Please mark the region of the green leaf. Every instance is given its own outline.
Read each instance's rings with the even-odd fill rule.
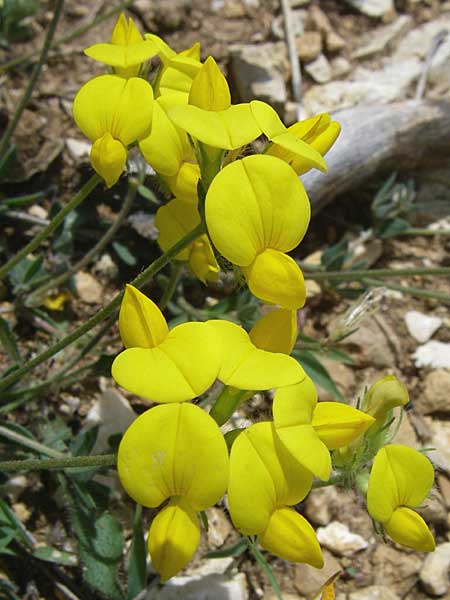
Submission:
[[[154,192],[150,189],[143,185],[139,185],[137,189],[139,195],[148,200],[151,204],[159,206],[161,203],[156,196]]]
[[[379,234],[382,239],[386,239],[394,237],[406,230],[410,228],[409,222],[404,219],[400,218],[396,218],[381,224],[378,229]]]
[[[336,348],[330,348],[324,350],[324,354],[328,359],[348,365],[354,365],[354,361],[352,357],[347,353]]]
[[[42,274],[46,272],[42,268],[44,257],[43,255],[39,255],[39,256],[33,259],[27,268],[23,279],[23,283],[27,283],[38,273]]]
[[[90,454],[94,446],[98,436],[99,426],[97,425],[79,434],[71,441],[70,446],[70,450],[72,455],[77,456],[86,456]]]
[[[130,266],[136,265],[137,261],[135,257],[131,253],[126,246],[116,241],[112,245],[117,254],[122,261],[126,264]]]
[[[124,545],[124,541],[123,537],[122,528],[119,522],[112,514],[106,512],[95,522],[95,536],[92,542],[92,547],[97,556],[108,562],[116,562],[121,559]]]
[[[248,547],[247,538],[241,538],[237,543],[229,547],[222,550],[214,551],[210,552],[205,555],[205,558],[212,558],[210,559],[218,558],[222,558],[231,556],[235,556],[237,557],[241,555]]]
[[[268,563],[258,548],[255,542],[249,541],[249,548],[258,563],[268,578],[271,585],[274,590],[276,595],[279,600],[283,600],[283,596],[279,584]]]
[[[342,402],[345,400],[338,388],[325,367],[323,365],[312,352],[303,349],[301,350],[294,350],[292,355],[301,365],[309,376],[316,384],[321,386],[325,390],[330,393],[338,400]]]
[[[133,537],[130,552],[128,574],[128,592],[127,596],[128,600],[133,600],[140,592],[146,588],[147,572],[147,566],[146,559],[147,553],[143,529],[142,516],[142,507],[136,504],[134,522]]]
[[[59,550],[55,548],[48,546],[39,546],[33,550],[33,556],[39,559],[44,561],[62,565],[73,566],[77,565],[78,561],[77,557],[75,554],[64,551]]]
[[[8,322],[0,316],[0,342],[3,346],[9,358],[13,361],[17,363],[21,363],[21,358],[19,349],[16,343],[14,335],[12,331]]]

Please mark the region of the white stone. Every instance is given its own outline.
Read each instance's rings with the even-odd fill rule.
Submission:
[[[392,23],[383,27],[378,28],[366,35],[363,40],[363,45],[352,54],[352,58],[364,58],[389,49],[389,46],[410,30],[414,23],[413,18],[409,15],[401,15]]]
[[[360,12],[370,17],[378,18],[381,17],[387,13],[394,11],[394,7],[393,0],[347,0],[345,1]]]
[[[310,75],[312,79],[318,83],[326,83],[330,81],[332,76],[332,73],[330,64],[326,57],[321,53],[316,59],[305,66],[305,71]]]
[[[128,221],[133,229],[140,235],[146,239],[155,240],[159,237],[159,232],[155,225],[155,219],[154,215],[147,213],[143,211],[138,211],[128,217]]]
[[[325,527],[321,527],[317,529],[317,536],[319,543],[326,547],[331,551],[341,556],[349,556],[368,547],[368,542],[358,534],[352,533],[346,525],[337,521],[334,521]]]
[[[204,577],[193,576],[179,577],[175,577],[169,580],[161,590],[157,585],[150,588],[144,600],[248,600],[248,593],[245,575],[241,573],[232,578],[227,577],[223,575],[211,574]]]
[[[427,556],[420,572],[420,579],[425,591],[434,596],[443,596],[448,590],[450,586],[449,578],[450,560],[450,541],[437,546],[434,552]]]
[[[393,591],[389,587],[375,585],[353,592],[351,592],[348,597],[348,600],[400,600],[400,597]]]
[[[450,343],[449,343],[432,340],[418,347],[413,355],[416,367],[446,368],[450,368]]]
[[[135,419],[137,415],[131,407],[127,399],[123,396],[115,389],[111,388],[104,391],[98,401],[96,401],[86,416],[85,428],[88,429],[98,425],[99,429],[97,439],[92,453],[99,453],[110,449],[108,439],[113,435],[124,432]]]
[[[221,557],[223,558],[208,559],[202,562],[203,563],[194,569],[189,570],[189,576],[204,577],[213,574],[222,575],[233,565],[234,561],[234,557]]]
[[[84,302],[88,304],[99,304],[103,302],[103,288],[97,280],[89,273],[81,271],[75,275],[75,287],[78,297]]]
[[[442,324],[442,318],[427,315],[417,311],[408,311],[405,315],[405,321],[408,331],[418,342],[423,343],[428,341],[439,328]]]
[[[74,138],[66,138],[66,144],[67,148],[72,157],[76,159],[84,158],[88,158],[90,154],[91,148],[91,144],[83,140],[79,140]]]

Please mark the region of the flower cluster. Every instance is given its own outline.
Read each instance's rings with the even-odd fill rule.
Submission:
[[[433,484],[433,468],[427,458],[413,449],[387,443],[393,409],[409,401],[405,387],[392,376],[379,381],[366,393],[360,409],[338,402],[319,402],[313,382],[290,354],[298,338],[296,310],[305,304],[306,294],[302,272],[289,253],[302,241],[310,220],[310,202],[298,176],[313,168],[326,171],[324,156],[338,137],[340,126],[324,113],[286,128],[274,110],[262,101],[232,104],[228,83],[211,56],[202,63],[198,44],[178,54],[156,35],[139,33],[133,22],[120,15],[109,43],[96,44],[85,51],[88,56],[109,65],[113,72],[90,80],[79,90],[74,102],[75,121],[92,142],[91,164],[111,187],[124,171],[129,147],[134,143],[173,196],[155,214],[161,250],[166,251],[199,225],[201,233],[176,255],[204,283],[219,279],[221,256],[241,273],[253,295],[271,306],[250,332],[227,320],[182,323],[170,330],[159,307],[132,285],[127,286],[120,311],[119,326],[124,349],[115,359],[111,373],[119,385],[156,405],[139,416],[123,435],[118,454],[118,472],[123,486],[135,501],[150,508],[162,507],[149,528],[148,547],[154,566],[165,581],[185,566],[196,550],[200,537],[199,515],[227,494],[230,516],[236,528],[244,535],[257,536],[262,547],[284,559],[322,567],[324,558],[312,527],[294,507],[310,493],[315,476],[327,483],[333,473],[347,483],[356,483],[367,498],[368,511],[380,528],[398,542],[423,551],[433,550],[435,540],[416,511]],[[223,434],[220,427],[228,421],[235,409],[257,391],[274,390],[272,419]],[[217,380],[223,388],[208,414],[197,402]],[[248,146],[259,137],[265,141],[262,153],[249,155]],[[158,61],[151,84],[147,80],[152,58]]]

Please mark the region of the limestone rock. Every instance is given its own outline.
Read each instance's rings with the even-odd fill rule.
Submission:
[[[329,31],[326,35],[326,41],[325,39],[326,47],[327,51],[331,53],[338,52],[346,47],[346,43],[345,39],[334,31]]]
[[[395,8],[394,7],[393,0],[346,0],[347,3],[360,12],[370,17],[377,18],[383,17],[385,15],[394,12]]]
[[[442,369],[438,369],[427,374],[423,383],[424,387],[423,393],[418,400],[417,405],[421,412],[428,414],[436,412],[450,412],[450,371]]]
[[[228,536],[232,530],[232,526],[224,511],[218,508],[212,508],[207,511],[208,522],[209,526],[207,534],[209,545],[215,548],[219,548],[223,546]]]
[[[169,580],[161,590],[158,586],[152,586],[146,595],[145,600],[218,600],[248,600],[248,593],[245,575],[241,573],[231,578],[224,575],[212,574],[202,577],[197,576],[175,577]]]
[[[413,355],[416,367],[430,367],[435,369],[440,368],[450,368],[450,343],[446,343],[438,341],[432,340],[418,347]]]
[[[75,275],[75,287],[78,297],[84,302],[88,304],[101,304],[103,301],[103,289],[99,282],[89,273],[80,271]]]
[[[430,315],[427,315],[417,311],[408,311],[405,315],[405,321],[408,331],[418,342],[423,343],[428,341],[439,328],[442,324],[442,320],[438,317]]]
[[[323,551],[324,563],[324,567],[319,570],[306,564],[297,564],[293,565],[295,570],[294,579],[294,585],[298,592],[303,595],[309,597],[314,594],[318,593],[320,589],[330,577],[341,571],[341,565],[331,553],[326,550]]]
[[[317,536],[319,543],[340,556],[350,556],[368,547],[368,542],[358,534],[352,533],[346,525],[337,521],[334,521],[325,527],[321,527],[317,529]]]
[[[384,586],[372,586],[350,593],[347,600],[400,600],[400,597],[393,591],[389,588]]]
[[[396,589],[397,593],[401,596],[410,590],[417,580],[417,575],[422,565],[422,559],[415,553],[408,554],[398,550],[386,544],[380,543],[376,548],[371,558],[372,566],[372,572],[374,576],[374,585],[385,586],[391,589]]]
[[[392,23],[383,27],[378,28],[366,35],[363,41],[363,45],[352,54],[352,58],[365,58],[377,53],[385,51],[390,49],[392,45],[408,32],[412,28],[414,21],[410,15],[401,15]]]
[[[277,110],[281,112],[287,100],[287,91],[284,76],[287,60],[286,46],[282,41],[278,43],[269,43],[258,45],[248,45],[233,49],[231,53],[231,76],[241,101],[247,102],[256,98],[269,103]]]
[[[450,568],[450,541],[437,546],[435,551],[427,556],[420,572],[420,580],[425,590],[434,596],[443,596],[448,590],[450,586],[449,577],[448,573]]]
[[[357,331],[346,338],[345,342],[352,345],[356,345],[360,350],[354,357],[361,366],[371,366],[383,368],[395,366],[396,358],[392,346],[386,335],[384,330],[375,319],[372,317],[364,320]],[[376,315],[379,321],[382,315]],[[391,334],[395,337],[395,331]],[[385,324],[385,320],[381,321]]]
[[[325,526],[329,524],[333,515],[333,507],[339,500],[338,493],[335,487],[324,487],[312,491],[307,498],[305,509],[305,514],[308,520],[317,525]]]
[[[338,56],[331,60],[330,62],[332,74],[333,79],[344,77],[350,73],[352,69],[351,63],[344,57]]]
[[[329,82],[332,76],[331,67],[329,62],[326,57],[321,53],[314,61],[306,65],[305,70],[315,82],[323,84]]]
[[[321,54],[322,48],[322,39],[320,33],[313,31],[309,31],[304,33],[301,37],[297,38],[296,43],[298,55],[300,59],[306,62],[311,61],[315,59]]]

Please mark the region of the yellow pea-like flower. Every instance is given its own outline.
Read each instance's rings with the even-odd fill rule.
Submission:
[[[200,533],[197,513],[214,505],[224,494],[228,482],[229,462],[227,447],[217,424],[207,413],[195,405],[187,403],[175,403],[155,407],[140,415],[125,432],[119,447],[117,464],[119,477],[124,488],[135,501],[146,507],[159,507],[164,501],[170,500],[151,523],[148,540],[148,548],[154,566],[164,581],[173,576],[190,561],[199,543]]]
[[[231,449],[230,462],[230,477],[228,489],[228,498],[230,514],[236,528],[246,535],[258,535],[261,545],[268,550],[286,560],[308,563],[318,568],[323,567],[323,559],[321,550],[312,527],[303,517],[290,507],[301,501],[310,490],[313,477],[312,473],[306,469],[290,454],[279,440],[273,422],[260,422],[245,430],[235,439]]]
[[[432,552],[435,548],[435,541],[427,525],[420,515],[412,509],[420,505],[428,496],[434,481],[434,470],[430,461],[421,453],[411,448],[400,445],[392,444],[384,447],[379,450],[376,456],[370,473],[367,496],[367,503],[368,511],[372,518],[383,524],[384,529],[391,538],[398,543],[422,552]]]
[[[220,253],[231,262],[240,266],[252,293],[264,301],[292,310],[303,306],[306,298],[306,292],[302,272],[294,260],[285,253],[295,248],[305,235],[310,219],[310,204],[303,185],[288,164],[274,157],[255,155],[233,162],[220,171],[211,183],[206,197],[205,208],[206,221],[211,240]]]
[[[378,420],[383,420],[388,412],[396,407],[406,405],[409,401],[409,396],[408,391],[404,383],[398,380],[395,376],[390,375],[384,377],[371,386],[367,392],[364,399],[364,410]]]
[[[131,285],[127,285],[119,316],[119,326],[121,337],[126,349],[117,356],[112,365],[112,376],[119,385],[136,394],[154,402],[183,402],[192,399],[206,391],[216,379],[220,366],[220,342],[214,328],[206,323],[191,322],[178,325],[169,331],[164,317],[157,305]]]
[[[315,167],[323,170],[324,160],[321,167],[317,162],[318,156],[323,157],[333,145],[337,138],[340,132],[340,123],[333,121],[328,113],[323,113],[299,122],[287,128],[286,133],[290,136],[282,135],[270,137],[271,143],[266,150],[267,155],[275,156],[289,163],[296,173],[300,175]],[[293,143],[292,138],[296,140],[297,146]],[[310,151],[305,151],[307,145]]]
[[[155,224],[159,231],[158,242],[164,252],[171,247],[200,223],[200,217],[196,206],[190,203],[184,202],[177,198],[176,197],[157,210]],[[217,281],[220,270],[208,238],[205,234],[200,236],[189,245],[184,248],[175,258],[182,261],[188,261],[191,269],[198,278],[204,283],[208,281]]]
[[[278,352],[290,355],[295,344],[298,335],[297,312],[293,310],[283,309],[274,309],[258,320],[249,333],[250,338],[254,345],[261,349],[271,352]]]
[[[103,75],[92,79],[82,86],[75,97],[73,107],[73,115],[78,127],[93,143],[91,151],[91,164],[96,171],[105,181],[109,188],[118,180],[125,164],[127,156],[127,147],[134,142],[147,136],[151,128],[153,109],[153,92],[149,83],[140,78],[132,77],[127,79],[114,75]]]
[[[372,417],[354,408],[339,402],[317,402],[317,391],[312,381],[308,376],[303,381],[295,385],[277,389],[273,401],[273,412],[274,424],[279,438],[292,455],[305,467],[323,480],[328,480],[331,472],[331,461],[329,451],[338,448],[345,446],[365,432],[375,421]]]
[[[134,77],[138,76],[144,63],[159,51],[160,46],[152,40],[144,40],[132,19],[126,19],[125,15],[121,13],[115,25],[111,38],[110,43],[99,43],[85,49],[84,53],[88,56],[100,62],[113,67],[116,74],[125,78]]]

